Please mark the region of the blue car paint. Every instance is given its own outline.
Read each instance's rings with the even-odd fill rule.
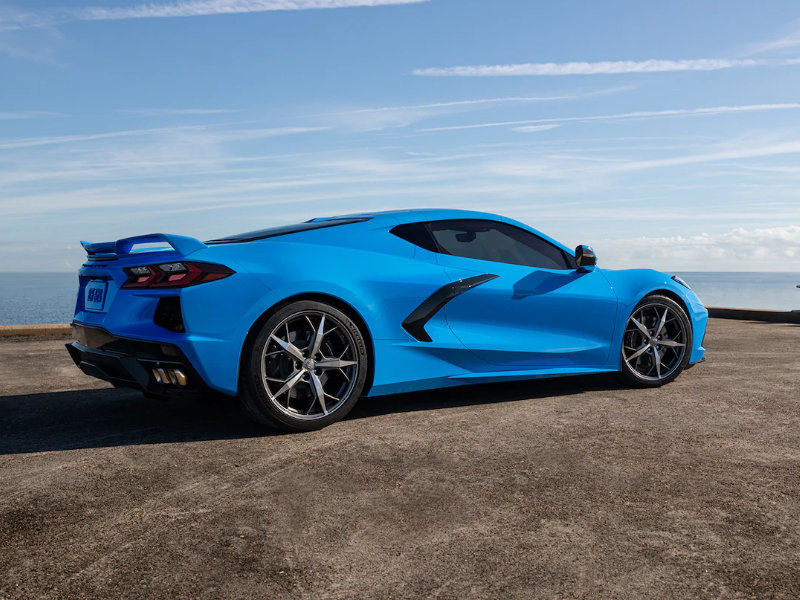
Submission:
[[[247,336],[262,315],[277,304],[299,296],[317,295],[345,303],[362,318],[372,345],[374,366],[370,396],[481,382],[537,378],[619,370],[619,351],[625,322],[636,304],[646,295],[661,289],[680,299],[686,307],[695,333],[690,362],[700,361],[707,313],[694,293],[665,274],[649,270],[616,271],[601,269],[557,271],[435,254],[403,240],[388,231],[399,223],[464,218],[496,220],[522,227],[572,253],[570,249],[522,223],[492,214],[453,210],[412,210],[362,214],[369,220],[242,243],[207,245],[192,238],[160,234],[84,246],[115,255],[116,260],[101,265],[83,265],[74,322],[103,328],[120,337],[177,344],[209,387],[232,396],[238,392],[240,358]],[[120,289],[126,278],[123,267],[187,260],[223,264],[236,272],[228,278],[180,289]],[[500,276],[455,298],[424,325],[433,341],[420,343],[401,327],[403,320],[435,291],[453,281],[485,272]],[[186,333],[175,333],[152,323],[158,299],[167,296],[180,296]],[[92,277],[109,281],[103,313],[84,310],[84,288]],[[162,240],[172,247],[137,253],[135,244]]]
[[[500,276],[454,299],[443,308],[450,327],[465,346],[472,348],[488,363],[508,367],[559,367],[580,366],[601,367],[606,365],[614,330],[618,302],[608,282],[599,271],[590,272],[538,269],[512,264],[494,263],[442,255],[453,280],[468,276],[475,270],[494,273]]]

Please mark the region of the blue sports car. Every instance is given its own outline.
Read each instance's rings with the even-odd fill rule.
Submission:
[[[121,386],[134,386],[155,397],[212,391],[239,398],[247,415],[259,422],[295,431],[321,428],[344,417],[361,397],[478,383],[618,371],[626,382],[643,388],[663,385],[703,358],[707,311],[692,290],[678,277],[651,270],[608,270],[598,268],[592,248],[580,245],[575,252],[525,224],[492,214],[455,210],[407,210],[323,218],[205,241],[177,235],[153,234],[101,243],[82,242],[89,256],[80,270],[80,288],[73,325],[75,341],[66,347],[83,372]]]

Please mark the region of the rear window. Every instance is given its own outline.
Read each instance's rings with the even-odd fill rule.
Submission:
[[[252,241],[312,230],[367,221],[369,218],[341,218],[312,221],[263,229],[211,240],[204,242],[207,244],[215,244],[236,243]]]

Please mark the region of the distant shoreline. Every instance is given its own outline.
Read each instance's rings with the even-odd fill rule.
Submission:
[[[679,275],[692,287],[706,306],[721,307],[738,310],[789,311],[800,309],[800,290],[796,287],[800,282],[800,272],[753,272],[677,271]],[[0,272],[0,326],[22,324],[63,324],[72,320],[78,287],[78,275],[73,272]]]

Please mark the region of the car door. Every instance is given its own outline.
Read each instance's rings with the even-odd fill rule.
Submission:
[[[448,325],[464,345],[489,363],[508,369],[526,368],[601,367],[607,363],[616,319],[617,297],[601,271],[576,270],[573,258],[557,246],[525,229],[504,222],[472,219],[431,222],[427,225],[438,248],[437,259],[454,282],[481,275],[495,275],[453,298],[443,308]]]

